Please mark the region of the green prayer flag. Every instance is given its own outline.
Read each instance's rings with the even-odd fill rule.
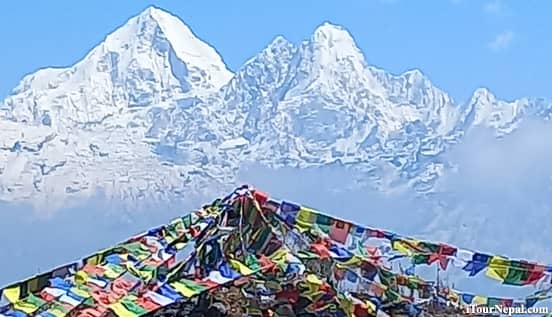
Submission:
[[[430,256],[431,255],[425,254],[414,254],[412,257],[412,264],[416,265],[421,264],[428,264]]]
[[[17,301],[14,305],[14,309],[24,312],[28,314],[34,313],[36,311],[46,303],[47,302],[38,297],[30,293],[27,297],[21,300]]]
[[[142,307],[135,302],[129,299],[124,298],[121,302],[127,309],[129,311],[138,316],[139,316],[144,314],[148,312]]]
[[[185,279],[182,279],[171,283],[171,286],[176,290],[186,297],[190,298],[207,290],[208,288],[193,281]]]
[[[39,307],[45,304],[46,302],[46,301],[30,293],[26,300],[28,302]]]
[[[147,258],[152,255],[150,251],[149,253],[149,248],[145,245],[139,242],[134,242],[132,243],[124,244],[123,247],[124,248],[136,258],[141,260]]]
[[[168,230],[176,232],[176,231],[183,230],[185,226],[184,225],[182,218],[177,218],[173,220],[172,220],[167,228]]]
[[[526,280],[530,273],[528,269],[528,268],[523,267],[523,263],[516,261],[511,261],[506,277],[504,279],[503,284],[512,285],[523,285],[525,280]]]
[[[111,310],[119,317],[136,317],[141,316],[149,312],[135,302],[136,296],[129,295],[118,302],[110,306]]]
[[[392,302],[396,302],[397,301],[401,298],[400,294],[399,294],[395,291],[389,288],[384,291],[384,294],[388,301]]]
[[[487,299],[487,306],[490,307],[498,306],[502,305],[502,299],[489,297]]]
[[[435,253],[439,252],[440,246],[439,244],[432,243],[424,241],[422,241],[418,243],[418,246],[419,248],[427,251],[427,253]]]
[[[82,303],[86,306],[91,306],[95,305],[95,301],[93,297],[90,297],[88,298]]]
[[[102,266],[105,268],[105,272],[103,273],[104,277],[106,277],[110,279],[115,279],[121,275],[126,271],[125,268],[113,263],[106,263],[106,264]]]
[[[189,215],[186,215],[181,218],[182,220],[182,224],[184,227],[185,228],[189,228],[192,224],[193,223],[192,219],[192,215],[191,214],[187,214]]]
[[[250,268],[254,271],[257,271],[261,269],[261,266],[256,256],[252,254],[249,254],[246,256],[245,265]]]
[[[302,260],[306,260],[319,258],[320,256],[314,253],[307,251],[298,251],[297,253],[297,257]]]
[[[332,218],[326,215],[322,214],[316,214],[315,224],[317,225],[320,230],[321,231],[326,234],[329,234],[332,223]]]
[[[360,240],[358,240],[356,241],[358,254],[359,255],[362,257],[368,257],[369,255],[364,246]]]
[[[52,302],[48,305],[50,306],[48,310],[46,312],[56,317],[64,317],[68,315],[69,313],[69,309],[68,309],[63,305],[58,302]]]
[[[381,282],[383,284],[387,286],[391,285],[395,276],[394,275],[391,271],[381,269],[379,270],[378,271],[378,275]]]
[[[130,272],[137,277],[144,281],[148,282],[156,278],[157,268],[153,266],[147,265],[142,266],[138,268],[132,264],[131,263],[127,263],[127,268],[129,272]]]

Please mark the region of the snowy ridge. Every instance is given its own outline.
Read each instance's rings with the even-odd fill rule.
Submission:
[[[0,200],[63,203],[88,198],[100,193],[110,198],[131,201],[180,199],[187,193],[201,192],[204,185],[219,186],[221,191],[231,187],[241,162],[259,162],[271,167],[343,164],[359,170],[369,183],[382,191],[402,183],[424,193],[431,192],[436,181],[450,167],[438,158],[475,126],[493,127],[499,136],[511,133],[526,116],[549,118],[552,102],[536,99],[523,99],[511,102],[500,101],[486,89],[478,89],[466,104],[458,104],[442,90],[436,87],[417,69],[395,75],[369,65],[348,30],[327,22],[320,25],[309,39],[297,44],[279,36],[232,75],[214,48],[196,37],[184,23],[169,13],[152,6],[109,35],[83,59],[70,67],[62,69],[45,68],[25,77],[0,106],[0,126],[8,128],[0,137]]]

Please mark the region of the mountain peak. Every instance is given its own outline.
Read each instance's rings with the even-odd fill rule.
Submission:
[[[149,6],[136,16],[136,17],[147,18],[151,18],[155,19],[156,16],[161,15],[172,15],[172,14],[158,7],[152,5],[150,6]]]
[[[346,59],[353,63],[356,70],[361,71],[365,68],[365,60],[363,54],[357,46],[352,36],[346,29],[341,26],[326,22],[316,28],[309,41],[305,42],[303,46],[304,53],[311,56],[314,61],[325,68],[337,63],[342,64]],[[341,69],[342,65],[337,67]]]
[[[474,102],[480,103],[484,102],[491,103],[498,101],[496,97],[488,88],[482,87],[475,90],[471,99],[473,103]]]
[[[197,37],[184,22],[174,15],[155,7],[148,7],[111,33],[81,60],[72,66],[64,69],[49,69],[36,72],[25,77],[3,104],[11,111],[7,116],[13,120],[39,124],[44,116],[48,116],[51,125],[65,125],[72,121],[82,124],[89,122],[95,122],[122,112],[124,108],[143,107],[164,102],[173,102],[186,98],[201,98],[217,90],[228,82],[233,75],[227,68],[221,57],[214,48]]]
[[[407,71],[402,74],[403,77],[406,77],[415,81],[421,80],[425,79],[425,76],[421,70],[417,69],[412,69]]]
[[[172,23],[173,27],[177,26],[180,30],[186,33],[191,33],[193,34],[189,27],[180,19],[169,12],[155,6],[149,6],[139,14],[129,19],[127,23],[138,22],[138,24],[147,22],[152,21],[162,28],[170,28]]]
[[[325,22],[317,27],[312,36],[310,42],[316,46],[328,49],[343,57],[353,55],[361,55],[360,51],[357,46],[353,37],[344,27],[327,22]]]
[[[273,39],[267,47],[267,48],[282,47],[280,46],[294,45],[288,39],[281,35],[278,35]]]
[[[164,14],[173,16],[172,15],[171,13],[153,5],[150,5],[139,14],[139,16],[145,16],[149,15],[153,17],[157,14],[159,15],[159,14],[163,15]]]
[[[167,46],[159,42],[158,39],[165,40],[171,47],[177,58],[189,65],[193,65],[201,69],[209,69],[218,74],[212,77],[212,84],[217,88],[227,83],[233,74],[228,70],[221,57],[214,48],[196,36],[190,28],[180,19],[176,16],[155,6],[150,6],[138,15],[132,18],[123,26],[108,36],[106,40],[106,44],[116,44],[125,46],[137,39],[150,41],[152,46],[158,45]]]
[[[329,22],[324,22],[316,28],[313,34],[312,39],[314,41],[332,41],[330,42],[339,41],[354,41],[350,33],[343,27],[339,25],[333,24]]]

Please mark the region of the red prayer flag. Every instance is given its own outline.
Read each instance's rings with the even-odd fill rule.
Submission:
[[[86,264],[81,270],[91,275],[99,276],[103,276],[105,269],[101,267],[94,265]]]
[[[441,269],[446,270],[448,265],[448,256],[452,256],[457,252],[457,248],[444,244],[440,244],[439,247],[438,251],[439,252],[430,254],[428,261],[428,264],[432,264],[436,261],[440,261],[439,262]]]
[[[527,285],[534,284],[540,280],[544,275],[546,268],[544,265],[535,265],[529,272],[529,273],[526,278],[524,282],[523,280],[523,285]]]
[[[340,243],[345,243],[347,240],[347,238],[351,224],[339,220],[335,220],[332,224],[329,235],[331,239],[332,239]]]
[[[263,272],[271,271],[276,267],[275,263],[270,260],[269,258],[264,255],[261,255],[259,259],[259,263],[261,267]]]
[[[139,297],[137,300],[138,305],[145,309],[147,311],[154,311],[161,307],[159,304],[151,300],[150,298],[146,297]]]
[[[267,193],[257,190],[254,191],[254,196],[257,201],[261,207],[266,203],[269,197],[269,196]]]
[[[295,289],[287,289],[289,290],[284,290],[276,294],[276,297],[279,299],[284,299],[288,302],[294,304],[292,303],[296,303],[299,299],[299,294],[297,290]]]
[[[315,243],[311,245],[311,250],[313,251],[320,256],[321,259],[328,259],[331,257],[330,253],[328,249],[325,244],[319,243]]]
[[[53,300],[57,297],[55,297],[51,294],[50,294],[43,290],[43,291],[39,292],[41,293],[39,294],[42,299],[48,302],[54,301]]]
[[[506,307],[512,307],[513,305],[513,299],[502,299],[500,300],[501,306]]]
[[[449,256],[453,256],[456,254],[457,250],[457,248],[446,244],[440,244],[439,249],[439,253],[443,255]]]
[[[357,317],[368,317],[370,316],[368,311],[366,305],[362,304],[355,304],[354,307],[354,316]]]
[[[440,253],[431,253],[428,260],[428,264],[431,264],[437,261],[439,261],[439,266],[440,264],[441,269],[446,270],[448,265],[448,259],[446,255],[438,254]]]

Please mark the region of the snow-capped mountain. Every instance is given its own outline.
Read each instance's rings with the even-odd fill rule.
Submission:
[[[83,59],[70,68],[62,69],[46,68],[25,77],[4,102],[8,117],[22,123],[39,124],[62,128],[95,124],[131,108],[137,108],[161,103],[168,100],[179,102],[207,95],[223,86],[232,76],[215,49],[200,40],[177,18],[160,10],[149,8],[138,16],[131,19],[123,26],[108,36]]]
[[[209,184],[209,191],[223,190],[232,186],[241,163],[251,161],[272,167],[299,166],[347,165],[360,171],[362,176],[379,190],[406,183],[420,192],[432,191],[435,181],[450,167],[440,157],[447,149],[460,141],[467,131],[478,125],[495,128],[498,135],[510,133],[527,114],[547,118],[552,104],[543,100],[524,99],[511,102],[500,101],[485,89],[477,90],[467,103],[460,104],[434,85],[417,69],[396,75],[369,65],[351,35],[342,27],[326,23],[319,26],[310,38],[300,43],[291,43],[280,35],[233,74],[213,48],[195,36],[183,22],[169,13],[152,7],[133,18],[106,38],[79,62],[68,68],[45,68],[25,77],[0,106],[0,200],[65,203],[69,200],[79,201],[97,194],[135,202],[142,199],[169,200],[200,192]]]
[[[163,166],[144,139],[148,129],[165,129],[152,123],[159,121],[156,116],[156,107],[191,105],[220,89],[232,76],[215,49],[196,37],[187,26],[174,16],[155,8],[149,8],[110,34],[82,60],[71,67],[63,69],[46,68],[25,77],[9,97],[4,100],[1,113],[3,134],[0,140],[0,200],[36,199],[57,201],[60,196],[92,195],[100,191],[110,197],[123,198],[155,197],[160,194],[162,199],[171,198],[160,192],[178,196],[183,186],[191,178],[182,169]]]

